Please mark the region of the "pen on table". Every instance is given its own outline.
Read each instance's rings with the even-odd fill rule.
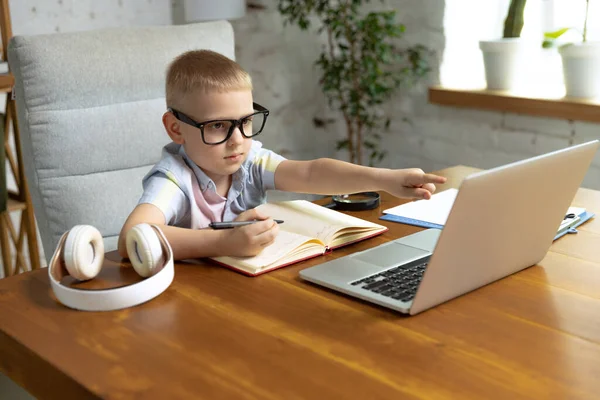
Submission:
[[[260,222],[262,220],[251,220],[249,221],[241,221],[219,222],[211,222],[209,225],[210,228],[215,229],[231,229],[237,227],[253,224],[257,222]],[[274,221],[279,224],[283,223],[285,221],[275,219]]]

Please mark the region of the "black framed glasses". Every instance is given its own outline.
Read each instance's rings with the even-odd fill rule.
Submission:
[[[252,103],[255,112],[239,119],[223,119],[198,122],[179,111],[169,108],[168,110],[180,121],[200,129],[202,138],[204,143],[210,145],[216,145],[227,141],[232,135],[237,126],[244,137],[250,138],[261,133],[266,123],[269,112],[266,108],[256,103]]]

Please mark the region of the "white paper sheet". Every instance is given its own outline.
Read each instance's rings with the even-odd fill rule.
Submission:
[[[383,211],[384,214],[390,214],[398,216],[427,222],[440,225],[445,225],[447,219],[458,192],[457,189],[451,188],[442,192],[436,193],[428,200],[419,200],[403,204]]]

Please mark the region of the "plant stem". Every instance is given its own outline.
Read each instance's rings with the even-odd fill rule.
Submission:
[[[338,90],[338,99],[340,102],[340,107],[346,124],[347,130],[348,145],[348,149],[350,156],[350,162],[355,163],[355,153],[353,139],[354,134],[353,129],[352,122],[348,113],[348,104],[345,100],[343,96],[341,86]],[[335,61],[334,50],[333,33],[330,27],[328,25],[327,30],[327,34],[330,59]]]
[[[356,47],[357,38],[355,37],[352,41],[351,32],[350,20],[348,17],[351,0],[348,0],[345,5],[344,12],[345,10],[345,19],[344,17],[345,25],[346,39],[350,45],[351,71],[353,86],[357,97],[356,106],[356,115],[353,116],[353,121],[356,125],[355,138],[355,153],[353,157],[359,165],[362,165],[362,120],[360,116],[360,101],[362,97],[360,94],[360,87],[358,77],[359,72],[358,69],[358,57]]]
[[[524,11],[526,3],[526,0],[511,0],[508,12],[505,20],[504,27],[503,38],[515,38],[520,37],[522,29],[524,25]]]
[[[587,40],[587,26],[589,7],[589,1],[591,0],[586,0],[586,7],[584,23],[583,36],[583,42],[586,42]]]

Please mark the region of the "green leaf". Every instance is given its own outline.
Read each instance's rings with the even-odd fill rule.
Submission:
[[[550,39],[556,39],[563,35],[564,34],[572,28],[563,28],[553,32],[546,32],[544,33],[544,37]]]
[[[336,150],[338,150],[338,151],[342,149],[349,149],[349,140],[345,139],[347,140],[342,140],[338,141],[336,146]]]

